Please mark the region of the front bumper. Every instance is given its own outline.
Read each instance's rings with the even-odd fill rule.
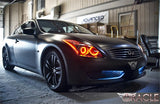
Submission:
[[[128,60],[120,59],[114,59],[108,55],[107,54],[102,58],[94,58],[82,57],[78,56],[72,51],[66,47],[62,47],[64,48],[62,49],[64,54],[62,55],[65,57],[64,62],[65,60],[66,73],[67,77],[67,81],[68,85],[86,85],[101,84],[105,83],[121,81],[128,80],[132,80],[138,78],[139,78],[145,75],[145,71],[144,71],[147,59],[145,55],[141,55],[141,57],[133,59],[126,59]],[[132,63],[136,63],[136,66],[135,64],[134,69],[131,64]]]
[[[67,57],[68,61],[67,59],[67,81],[69,85],[89,85],[105,83],[121,81],[134,79],[139,78],[145,75],[145,71],[144,70],[146,63],[146,56],[142,57],[132,60],[126,60],[112,59],[108,57],[94,59],[94,58],[79,57],[72,54],[73,55],[68,55],[71,57]],[[133,70],[129,64],[129,62],[136,62],[137,64],[135,68]]]

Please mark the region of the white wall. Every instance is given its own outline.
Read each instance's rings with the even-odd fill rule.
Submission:
[[[0,44],[3,40],[3,28],[0,28]]]

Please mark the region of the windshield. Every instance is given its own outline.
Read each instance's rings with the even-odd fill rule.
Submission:
[[[89,34],[93,34],[93,33],[86,29],[81,26],[78,26],[80,25],[65,22],[52,20],[37,20],[40,28],[43,32],[50,33],[80,33]]]

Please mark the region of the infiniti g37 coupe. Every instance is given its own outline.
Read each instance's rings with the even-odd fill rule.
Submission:
[[[46,80],[47,84],[51,90],[56,91],[64,91],[68,89],[68,86],[77,85],[90,85],[110,82],[117,81],[132,80],[144,76],[145,74],[144,68],[146,64],[146,57],[142,50],[140,46],[121,39],[110,38],[105,36],[100,35],[96,35],[84,28],[76,24],[56,20],[34,19],[36,20],[31,20],[23,24],[15,30],[13,34],[5,39],[2,51],[3,61],[3,65],[6,70],[13,70],[14,66],[17,66],[39,74],[43,75]]]

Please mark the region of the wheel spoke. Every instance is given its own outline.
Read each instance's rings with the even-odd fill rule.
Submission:
[[[58,75],[54,74],[53,81],[54,86],[56,86],[58,84],[57,80],[57,76]]]
[[[61,69],[63,68],[59,67],[54,68],[57,70],[55,71],[58,71],[63,70]]]
[[[58,57],[54,56],[54,61],[53,59],[54,65],[55,66],[56,66],[56,62],[57,58]]]
[[[53,76],[53,74],[49,72],[46,76],[47,81],[50,82]]]
[[[54,65],[54,57],[56,56],[52,55],[51,56],[51,65]]]
[[[61,75],[62,72],[61,71],[57,71],[56,74],[57,75]]]
[[[46,60],[45,67],[49,70],[51,70],[51,66],[48,60]]]
[[[57,62],[60,66],[61,63],[60,60],[57,60]]]
[[[54,68],[56,66],[56,62],[57,58],[55,55],[51,55],[51,64]]]

